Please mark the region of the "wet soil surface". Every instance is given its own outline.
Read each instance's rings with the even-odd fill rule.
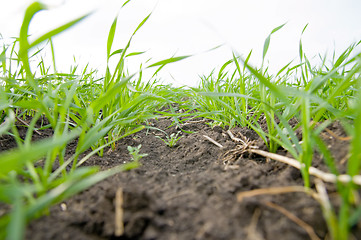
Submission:
[[[221,239],[290,239],[297,240],[310,239],[309,233],[305,229],[285,215],[279,207],[284,209],[310,226],[316,235],[313,239],[327,239],[328,232],[319,203],[307,194],[300,192],[254,196],[237,202],[237,193],[263,188],[303,185],[302,177],[299,171],[288,165],[253,154],[239,154],[225,160],[224,156],[230,156],[230,151],[240,144],[231,140],[225,129],[210,126],[205,119],[186,123],[181,128],[195,133],[180,133],[182,137],[174,147],[170,148],[156,136],[165,137],[161,131],[146,129],[119,141],[115,150],[106,151],[103,157],[93,156],[87,161],[86,165],[97,165],[105,169],[130,161],[130,156],[126,146],[136,147],[141,144],[141,152],[149,155],[140,160],[141,164],[139,168],[118,174],[103,181],[62,203],[52,207],[49,214],[31,222],[26,233],[26,239],[50,239],[54,240],[67,239],[160,239],[164,240]],[[342,160],[347,155],[348,141],[335,136],[345,137],[345,134],[337,123],[329,127],[333,134],[325,133],[324,138],[337,159]],[[120,236],[116,236],[116,199],[117,192],[122,194],[122,202],[124,233]],[[254,141],[254,145],[265,148],[255,132],[246,128],[233,128],[232,133],[237,137],[245,137]],[[164,130],[169,134],[180,131],[174,126],[169,128],[172,122],[170,119],[162,118],[150,122],[151,126]],[[327,169],[316,155],[313,165],[323,170]],[[223,146],[219,147],[207,140],[206,135]],[[334,188],[331,184],[328,188],[331,199]],[[358,228],[354,232],[356,239],[361,239],[361,235],[357,236]],[[280,149],[279,154],[288,154]],[[337,197],[331,200],[337,204]],[[339,163],[341,170],[345,167]]]

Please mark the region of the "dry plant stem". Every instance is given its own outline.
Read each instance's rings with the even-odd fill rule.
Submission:
[[[180,125],[182,127],[187,125],[199,123],[205,122],[208,120],[204,119],[203,120],[193,121],[188,121]]]
[[[259,218],[261,214],[261,211],[258,207],[257,210],[256,208],[252,217],[251,222],[247,228],[247,239],[250,240],[262,240],[264,239],[258,231],[257,233],[257,229],[256,229]]]
[[[333,174],[329,173],[326,173],[316,168],[310,166],[309,170],[309,174],[321,179],[326,182],[336,183],[338,181],[344,183],[348,183],[351,181],[357,185],[361,185],[361,177],[360,175],[356,175],[352,177],[348,175],[341,175],[337,176]],[[285,163],[294,167],[298,169],[301,169],[301,163],[294,159],[290,158],[280,155],[256,149],[248,149],[249,152],[258,154],[259,155],[278,161]]]
[[[308,234],[311,240],[320,240],[320,239],[316,234],[311,226],[293,214],[286,209],[278,205],[268,201],[264,201],[263,203],[267,206],[274,209],[278,211],[305,230]]]
[[[238,138],[235,138],[233,134],[228,130],[227,132],[231,139],[238,142],[242,142],[243,146],[243,149],[247,149],[248,152],[255,153],[262,156],[266,157],[267,159],[271,159],[285,163],[294,167],[298,169],[301,169],[301,165],[302,166],[300,162],[294,159],[277,154],[272,153],[257,149],[256,149],[252,146],[248,145],[242,140]],[[341,175],[337,176],[333,174],[330,173],[326,173],[318,169],[311,166],[309,169],[309,174],[319,178],[326,182],[336,183],[338,181],[344,183],[348,183],[352,181],[353,183],[361,186],[361,177],[360,175],[356,175],[351,177],[350,175]]]
[[[16,119],[20,122],[28,127],[29,127],[29,124],[24,121],[16,116]],[[40,132],[35,129],[34,128],[34,133],[35,131],[38,135],[42,135]]]
[[[114,233],[116,237],[122,236],[124,232],[123,213],[123,192],[122,188],[118,188],[115,199],[115,233]]]
[[[343,137],[340,136],[335,133],[329,129],[327,128],[323,129],[330,135],[338,140],[343,141],[349,141],[351,140],[351,136]],[[311,124],[315,124],[316,126],[320,124],[318,123],[313,122],[315,121],[311,121]],[[325,137],[330,137],[325,134],[325,133],[321,132],[321,134]]]
[[[350,157],[351,155],[349,152],[345,157],[341,159],[340,164],[344,165]]]
[[[254,149],[258,149],[258,147],[252,145],[253,141],[249,141],[246,137],[241,134],[241,136],[246,140],[239,139],[241,138],[234,137],[233,133],[229,130],[227,130],[227,133],[231,139],[232,140],[237,142],[241,142],[243,147],[243,149],[253,148]]]
[[[262,189],[257,189],[249,191],[238,193],[237,197],[237,201],[239,202],[243,201],[244,198],[251,197],[268,194],[269,195],[276,195],[285,193],[298,192],[303,192],[309,194],[314,198],[320,202],[320,196],[316,193],[309,189],[299,186],[287,186],[285,187],[278,187]],[[318,236],[315,233],[312,227],[287,210],[278,205],[268,201],[261,201],[266,205],[271,208],[275,209],[284,215],[304,229],[308,234],[312,240],[319,240]]]
[[[214,140],[208,136],[207,135],[203,135],[206,139],[220,148],[223,148],[223,146],[219,143]]]
[[[318,193],[319,197],[319,201],[322,206],[325,210],[329,212],[332,211],[331,203],[330,203],[327,192],[326,188],[323,182],[319,179],[315,179],[315,183],[316,189]]]
[[[247,144],[242,140],[242,139],[234,137],[233,133],[229,130],[227,130],[227,133],[233,141],[240,142],[245,145]]]
[[[274,187],[270,188],[258,189],[253,190],[239,193],[237,195],[237,201],[239,202],[243,201],[244,198],[254,197],[255,196],[268,194],[266,195],[276,195],[284,193],[298,192],[302,192],[307,193],[312,195],[312,196],[317,198],[316,194],[312,193],[314,192],[310,190],[308,190],[304,187],[300,186],[287,186],[285,187]]]
[[[344,141],[350,141],[351,139],[351,137],[350,136],[346,137],[341,137],[336,134],[332,131],[326,128],[325,127],[325,131],[333,137],[339,140]]]

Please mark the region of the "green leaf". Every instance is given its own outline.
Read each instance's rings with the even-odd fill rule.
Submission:
[[[106,135],[113,126],[114,125],[109,125],[103,128],[102,128],[107,121],[104,121],[104,119],[101,123],[91,128],[86,134],[84,138],[85,140],[77,150],[77,154],[79,154],[85,151],[91,147],[93,145],[101,138]]]
[[[55,148],[64,144],[73,139],[79,135],[79,131],[74,131],[69,134],[65,135],[60,138],[56,139],[48,139],[37,142],[28,147],[25,147],[21,149],[11,150],[4,152],[0,154],[0,176],[6,175],[7,173],[11,171],[20,169],[26,162],[30,162],[38,160],[45,155],[50,151]]]
[[[247,68],[256,78],[273,92],[276,96],[277,97],[286,102],[287,102],[287,98],[283,91],[281,90],[279,86],[275,85],[272,83],[258,71],[249,65],[244,62],[244,63]]]
[[[9,111],[9,113],[7,117],[6,117],[4,122],[0,125],[0,136],[6,133],[13,125],[14,123],[15,125],[15,114],[11,111]]]
[[[359,174],[361,167],[361,153],[360,149],[361,143],[361,107],[360,109],[361,101],[361,80],[359,79],[358,78],[357,86],[359,91],[358,92],[356,97],[356,103],[353,107],[354,114],[355,118],[353,124],[352,138],[350,144],[350,154],[351,154],[348,160],[348,168],[347,173],[352,176]]]
[[[343,62],[347,59],[353,50],[355,45],[354,44],[352,45],[345,50],[339,57],[336,61],[333,67],[334,68],[335,68],[339,67],[342,63]]]
[[[273,34],[282,28],[286,23],[283,24],[273,29],[266,39],[264,44],[263,53],[263,62],[264,60],[269,47],[271,36]]]
[[[146,68],[150,68],[158,66],[163,66],[167,64],[176,62],[180,61],[189,57],[191,57],[191,55],[189,55],[185,56],[173,57],[163,60],[162,60],[153,64],[152,64]]]
[[[151,12],[148,16],[147,14],[147,18],[146,16],[142,21],[137,27],[135,31],[133,32],[132,36],[134,36],[138,30],[142,27],[149,18],[150,17],[152,13]]]
[[[7,48],[6,50],[5,46],[3,46],[3,50],[0,54],[0,58],[1,66],[3,69],[2,71],[4,72],[2,73],[6,73],[6,52]]]
[[[19,56],[24,66],[23,66],[26,73],[29,78],[32,79],[33,77],[31,72],[29,60],[28,55],[29,46],[28,37],[28,31],[30,23],[35,14],[40,11],[46,9],[45,5],[38,2],[34,2],[27,8],[25,14],[22,25],[21,25],[19,37]],[[36,87],[34,83],[32,87]]]
[[[245,64],[244,63],[243,71],[245,71],[246,65],[247,64],[248,64],[250,58],[252,53],[252,49],[247,56],[244,62]]]
[[[222,75],[225,68],[234,61],[234,59],[230,59],[232,60],[229,60],[225,63],[223,64],[219,71],[218,75],[218,79],[220,79]]]
[[[293,61],[290,62],[283,67],[277,72],[276,76],[278,76],[286,69],[287,69],[292,62]]]
[[[10,215],[10,221],[7,227],[7,239],[9,239],[20,240],[24,238],[24,235],[26,227],[26,213],[24,205],[20,196],[17,196],[14,203],[13,209]]]
[[[98,113],[102,107],[106,106],[105,105],[110,103],[114,98],[116,94],[120,93],[120,89],[125,86],[134,75],[117,82],[99,97],[94,101],[92,102],[90,106],[93,110],[94,113]]]
[[[54,36],[68,29],[81,21],[85,18],[92,14],[90,13],[87,14],[82,16],[59,27],[55,29],[48,32],[37,39],[32,43],[29,45],[29,49],[37,45],[46,40],[50,39]]]
[[[131,1],[132,0],[128,0],[121,6],[123,7]]]
[[[112,55],[110,55],[111,48],[113,43],[116,29],[117,20],[118,18],[116,17],[113,22],[110,29],[108,36],[107,45],[107,59],[109,60],[110,57],[116,53],[112,53]],[[122,50],[120,49],[121,50],[116,50],[118,51]]]
[[[65,182],[41,197],[36,200],[31,206],[27,208],[27,218],[30,219],[38,212],[48,207],[52,204],[62,201],[78,193],[111,176],[122,171],[125,171],[133,169],[139,166],[139,162],[133,162],[125,164],[100,172],[94,174],[95,169],[94,167],[80,168],[76,169],[69,178],[70,179]]]
[[[28,39],[27,41],[28,35],[28,29],[31,21],[35,14],[40,11],[43,10],[47,9],[45,5],[39,2],[35,2],[28,6],[28,7],[26,10],[22,25],[20,30],[19,41],[20,45],[20,49],[28,49]]]
[[[264,60],[269,47],[270,42],[270,38],[271,36],[270,34],[266,39],[264,43],[263,54],[263,60]]]
[[[146,52],[144,51],[142,52],[135,52],[127,54],[126,57],[135,56],[140,55]]]
[[[119,49],[113,52],[109,55],[109,58],[113,56],[113,55],[120,54],[125,50],[123,49]]]
[[[302,42],[302,38],[301,38],[306,29],[308,25],[309,24],[306,24],[302,31],[299,43],[299,55],[301,62],[303,59],[303,49]]]

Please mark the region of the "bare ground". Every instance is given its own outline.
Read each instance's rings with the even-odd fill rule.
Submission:
[[[190,122],[182,126],[183,130],[191,131],[195,133],[181,133],[182,137],[172,149],[155,136],[164,136],[159,131],[147,129],[119,141],[116,150],[107,150],[103,157],[94,156],[88,160],[87,165],[97,165],[104,169],[131,161],[127,146],[135,146],[142,145],[141,152],[149,154],[141,160],[141,167],[127,172],[120,173],[99,183],[87,190],[52,208],[49,214],[31,222],[26,233],[26,239],[50,239],[54,240],[67,239],[79,240],[84,239],[154,239],[168,240],[177,239],[183,240],[200,239],[250,239],[255,240],[272,239],[310,239],[310,234],[315,233],[314,239],[328,239],[328,231],[318,202],[308,195],[300,192],[271,195],[263,195],[247,198],[241,202],[237,201],[237,193],[255,189],[288,186],[303,185],[302,177],[299,171],[288,165],[253,154],[234,155],[231,160],[225,161],[224,156],[230,156],[228,151],[236,148],[239,143],[232,141],[224,128],[217,127],[211,128],[205,119],[197,122]],[[324,132],[324,138],[336,159],[343,160],[348,152],[348,141],[342,138],[345,134],[340,125],[336,123],[328,128],[331,132]],[[115,233],[115,201],[117,192],[123,194],[122,201],[124,233],[117,237]],[[231,131],[236,137],[245,136],[260,148],[265,148],[256,133],[246,128],[235,128]],[[169,133],[176,133],[180,131],[174,127],[169,128],[171,119],[162,118],[156,121],[151,121],[151,125]],[[327,185],[331,199],[336,205],[339,200],[332,185]],[[314,160],[314,166],[323,170],[327,170],[317,153]],[[360,226],[355,226],[353,232],[355,239],[361,239]],[[1,146],[4,150],[11,143],[10,139],[1,139]],[[225,147],[221,149],[203,136],[208,136]],[[292,214],[306,224],[301,226],[290,218]],[[340,163],[338,167],[342,170],[345,166]],[[281,148],[279,154],[287,155]],[[282,209],[287,211],[286,215],[282,213]]]

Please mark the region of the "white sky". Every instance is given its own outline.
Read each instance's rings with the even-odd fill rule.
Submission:
[[[330,57],[334,49],[338,54],[351,44],[361,39],[361,0],[305,0],[301,1],[285,0],[133,0],[123,8],[119,10],[124,1],[114,0],[58,0],[48,0],[54,7],[50,10],[38,13],[31,25],[30,32],[36,36],[90,11],[96,10],[89,18],[54,39],[58,70],[66,72],[73,63],[73,55],[82,66],[89,62],[92,67],[103,71],[106,61],[106,42],[110,26],[118,12],[119,16],[116,37],[113,50],[124,47],[131,34],[146,15],[153,11],[151,18],[140,30],[133,39],[130,51],[148,51],[144,56],[133,57],[128,66],[131,72],[138,70],[140,64],[152,57],[152,62],[168,58],[175,54],[180,55],[197,54],[196,56],[165,68],[160,76],[165,80],[179,85],[183,84],[194,85],[199,79],[198,75],[208,75],[213,68],[218,68],[232,57],[232,49],[245,56],[253,49],[251,63],[259,66],[261,61],[264,41],[272,29],[286,22],[286,26],[272,36],[267,58],[271,70],[277,71],[293,59],[298,60],[298,46],[301,32],[304,26],[310,23],[302,38],[304,50],[309,57],[328,52]],[[33,1],[26,0],[0,0],[0,33],[6,38],[18,36],[23,16],[27,5]],[[224,42],[226,46],[210,52],[201,53]]]

